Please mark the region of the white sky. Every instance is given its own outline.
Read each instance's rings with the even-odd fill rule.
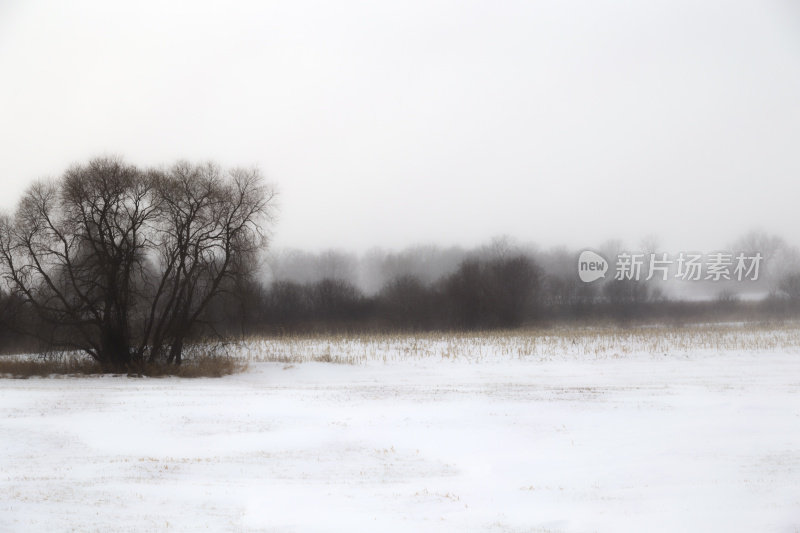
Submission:
[[[800,6],[791,0],[716,1],[388,2],[31,2],[0,0],[0,209],[12,209],[26,184],[96,155],[119,154],[140,165],[169,163],[179,158],[213,159],[227,165],[258,165],[281,190],[281,212],[275,244],[309,249],[399,247],[419,242],[472,245],[502,233],[544,245],[592,246],[615,236],[635,243],[646,234],[658,235],[666,251],[716,248],[755,226],[795,241],[800,215]]]

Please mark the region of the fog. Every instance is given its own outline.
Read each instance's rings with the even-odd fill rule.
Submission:
[[[419,242],[472,248],[503,234],[546,248],[561,245],[576,249],[618,239],[632,246],[653,235],[665,251],[717,249],[756,227],[796,243],[800,157],[800,9],[793,1],[669,2],[282,2],[209,3],[205,2],[4,2],[0,3],[0,209],[12,209],[25,187],[38,177],[59,175],[69,164],[104,154],[119,154],[137,165],[162,165],[180,158],[217,161],[224,165],[257,165],[280,189],[280,218],[274,230],[274,246],[318,252],[337,248],[362,255],[375,246],[398,252]]]

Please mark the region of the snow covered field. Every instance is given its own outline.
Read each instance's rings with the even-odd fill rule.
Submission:
[[[573,338],[564,335],[546,342],[495,338],[346,340],[331,343],[318,339],[297,345],[289,358],[307,362],[253,362],[245,374],[216,379],[98,377],[0,380],[0,531],[522,531],[800,531],[800,353],[795,329],[745,334],[734,328],[720,334],[674,335],[671,341],[653,341],[652,335]],[[248,360],[275,359],[289,346],[264,341],[245,349]],[[313,362],[337,358],[344,349],[357,355],[357,365]],[[723,349],[732,334],[742,349]]]

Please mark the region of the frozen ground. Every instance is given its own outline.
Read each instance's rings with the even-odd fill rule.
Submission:
[[[425,357],[379,361],[379,356],[353,366],[322,363],[252,363],[248,373],[219,379],[142,379],[113,377],[0,380],[0,531],[506,531],[800,531],[800,349],[717,351],[604,351],[602,357],[581,352],[524,358],[511,354],[475,358]]]

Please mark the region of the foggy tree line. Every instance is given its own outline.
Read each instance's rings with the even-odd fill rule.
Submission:
[[[761,251],[766,257],[759,281],[746,285],[756,296],[751,299],[741,297],[737,283],[690,282],[689,289],[701,297],[693,300],[670,294],[670,284],[657,281],[614,280],[613,270],[603,282],[583,283],[576,277],[576,251],[562,247],[543,251],[532,245],[520,245],[505,236],[471,250],[454,247],[415,246],[395,253],[372,249],[362,255],[329,250],[316,254],[293,250],[272,252],[269,275],[263,284],[254,282],[247,296],[251,311],[243,315],[246,330],[255,333],[289,331],[367,329],[375,330],[512,328],[523,325],[579,320],[624,323],[647,320],[677,323],[710,320],[744,320],[778,318],[798,315],[800,308],[800,253],[779,238],[756,230],[729,244],[732,249]],[[608,258],[624,249],[622,243],[611,241],[599,247]],[[654,252],[659,248],[651,237],[639,247]]]
[[[728,286],[698,283],[697,287],[716,291],[697,301],[668,297],[662,283],[614,279],[612,274],[605,281],[591,284],[580,282],[575,271],[576,253],[563,248],[545,252],[514,244],[506,238],[472,250],[438,249],[434,247],[415,247],[399,252],[382,253],[373,249],[360,259],[355,254],[327,251],[316,255],[308,252],[281,254],[303,273],[303,278],[279,279],[279,274],[263,284],[256,279],[240,298],[228,295],[221,299],[214,320],[231,319],[225,334],[271,334],[284,332],[337,331],[451,330],[505,328],[541,324],[545,325],[569,321],[631,323],[638,321],[655,321],[673,323],[720,320],[755,320],[796,316],[800,310],[800,274],[791,274],[796,264],[787,246],[789,260],[773,262],[771,271],[766,271],[760,285],[752,285],[766,295],[753,300],[738,297]],[[369,292],[357,274],[386,264],[386,278],[377,290]],[[458,257],[453,268],[437,277],[415,275],[430,263],[450,264],[454,256]],[[293,273],[279,264],[278,273]],[[376,278],[373,272],[369,277],[373,285]]]
[[[426,284],[414,275],[402,275],[388,281],[378,293],[368,295],[348,280],[328,278],[308,283],[277,281],[269,285],[254,284],[247,293],[247,311],[241,314],[243,330],[251,334],[317,331],[474,330],[552,324],[575,321],[594,323],[604,321],[625,324],[648,320],[679,324],[700,321],[727,320],[753,320],[794,317],[800,313],[800,292],[775,291],[762,299],[752,301],[733,297],[725,293],[716,298],[696,301],[667,299],[658,290],[639,282],[612,280],[602,285],[574,283],[561,276],[548,276],[527,256],[514,256],[503,259],[467,259],[452,273],[431,284]],[[234,317],[233,299],[219,317]],[[800,275],[792,278],[800,288]],[[230,333],[239,332],[238,325]]]
[[[352,283],[343,279],[325,279],[305,284],[289,281],[277,281],[266,287],[254,288],[253,293],[259,295],[256,315],[259,322],[286,328],[320,325],[348,326],[367,325],[382,329],[428,329],[433,328],[470,329],[519,326],[535,315],[541,282],[539,269],[533,261],[524,255],[488,259],[470,258],[461,262],[456,271],[430,284],[413,275],[400,275],[387,282],[377,294],[367,295]]]

